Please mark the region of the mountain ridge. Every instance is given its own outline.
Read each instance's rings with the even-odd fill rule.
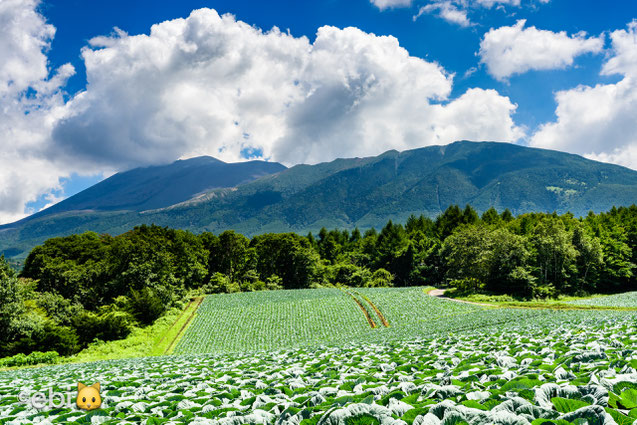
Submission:
[[[411,214],[435,216],[452,204],[470,204],[480,212],[492,207],[501,210],[508,208],[515,214],[537,211],[562,213],[567,211],[584,216],[589,210],[604,211],[615,205],[631,205],[637,197],[637,172],[621,166],[592,161],[577,155],[505,143],[460,141],[444,146],[432,146],[402,151],[390,150],[379,155],[361,158],[344,158],[313,165],[298,165],[233,186],[213,188],[173,204],[139,211],[122,211],[106,210],[39,217],[0,233],[0,251],[13,248],[12,253],[21,252],[48,237],[89,230],[118,234],[144,223],[187,229],[196,232],[232,229],[250,236],[258,233],[290,231],[303,232],[318,230],[322,227],[359,228],[380,227],[389,219],[403,221]]]
[[[230,187],[242,184],[263,176],[285,170],[287,168],[280,163],[254,160],[236,163],[227,163],[216,158],[208,156],[201,156],[178,161],[169,164],[141,167],[117,173],[86,189],[54,205],[17,222],[23,222],[36,218],[69,211],[85,212],[106,211],[142,211],[155,209],[176,204],[217,187]]]

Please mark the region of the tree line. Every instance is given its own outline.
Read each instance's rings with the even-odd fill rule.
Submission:
[[[169,308],[178,307],[188,295],[195,294],[320,287],[334,285],[378,287],[422,285],[451,286],[461,291],[506,294],[521,298],[543,298],[569,294],[602,293],[636,290],[635,270],[637,262],[637,205],[579,218],[569,214],[530,213],[515,217],[507,210],[499,213],[493,208],[480,215],[471,207],[451,206],[435,219],[411,216],[404,225],[390,221],[380,230],[320,230],[319,234],[270,233],[248,238],[235,232],[193,234],[187,231],[144,225],[118,236],[100,235],[91,232],[48,240],[30,252],[19,275],[4,260],[0,260],[0,357],[43,349],[53,349],[64,355],[76,352],[95,340],[111,340],[126,337],[133,327],[151,324]]]

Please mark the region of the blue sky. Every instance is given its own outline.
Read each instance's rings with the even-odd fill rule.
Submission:
[[[450,142],[458,138],[497,140],[567,151],[637,169],[637,141],[630,133],[636,129],[630,114],[637,98],[631,75],[637,75],[637,41],[633,21],[637,16],[637,2],[619,1],[604,2],[563,0],[429,0],[221,1],[160,1],[7,0],[17,8],[32,8],[32,16],[12,31],[23,29],[40,45],[19,55],[25,83],[9,85],[3,101],[18,101],[31,136],[20,130],[20,124],[5,124],[0,129],[14,136],[16,157],[34,162],[23,170],[5,171],[5,179],[24,173],[34,180],[7,190],[6,211],[0,211],[0,222],[14,219],[84,189],[109,174],[132,167],[171,161],[204,153],[229,161],[260,157],[289,164],[330,160],[339,156],[374,155],[390,148],[403,149]],[[19,81],[17,74],[0,70],[0,80]],[[216,71],[236,65],[237,78]],[[190,14],[200,8],[214,9],[212,13]],[[275,26],[288,35],[268,35]],[[12,15],[10,3],[0,14]],[[157,32],[151,35],[150,27],[162,23]],[[181,58],[167,64],[161,57]],[[241,22],[257,28],[256,33],[243,26]],[[233,14],[230,20],[215,15]]]

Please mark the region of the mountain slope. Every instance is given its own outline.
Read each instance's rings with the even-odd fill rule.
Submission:
[[[263,176],[283,171],[286,167],[276,162],[254,161],[235,163],[227,163],[211,157],[204,156],[183,160],[179,160],[171,164],[139,168],[116,174],[89,188],[54,205],[26,219],[27,220],[68,211],[92,210],[97,211],[141,211],[169,206],[188,200],[199,194],[221,187],[233,187],[256,179]]]
[[[458,142],[445,146],[434,146],[402,152],[390,151],[376,157],[345,159],[314,165],[299,165],[236,187],[214,189],[196,198],[170,206],[149,210],[81,212],[71,212],[34,218],[26,223],[0,227],[0,251],[12,247],[14,253],[52,236],[91,230],[116,234],[142,223],[152,223],[198,231],[218,232],[231,228],[249,235],[272,231],[292,231],[305,232],[323,227],[381,227],[389,219],[404,221],[411,213],[435,216],[452,204],[471,204],[481,212],[493,206],[499,210],[509,208],[514,214],[533,211],[562,212],[570,211],[576,215],[585,215],[589,210],[604,211],[615,205],[631,205],[637,198],[637,172],[623,167],[588,160],[576,155],[503,143],[483,142]]]

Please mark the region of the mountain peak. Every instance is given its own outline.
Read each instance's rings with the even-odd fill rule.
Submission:
[[[176,160],[171,164],[205,164],[218,163],[225,164],[226,162],[211,156],[203,155],[204,156],[199,156]]]

